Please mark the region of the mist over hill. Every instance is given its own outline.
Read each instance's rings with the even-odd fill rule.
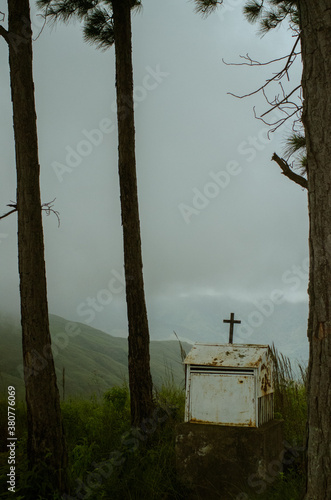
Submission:
[[[229,319],[231,311],[235,313],[235,318],[241,320],[241,325],[236,325],[234,332],[234,343],[274,344],[285,355],[293,359],[308,360],[307,322],[308,318],[308,301],[290,302],[281,298],[275,291],[263,299],[251,300],[209,295],[193,295],[162,299],[155,298],[148,303],[148,311],[151,340],[167,340],[174,339],[174,330],[181,340],[189,342],[226,343],[229,337],[229,326],[223,323],[223,319]],[[109,311],[105,311],[96,315],[93,325],[112,334],[113,326],[119,336],[127,336],[126,317],[124,308],[111,307]]]
[[[234,343],[274,344],[280,352],[287,356],[293,361],[307,362],[308,356],[307,326],[308,306],[306,302],[291,303],[284,301],[280,303],[267,299],[249,302],[242,300],[207,296],[191,297],[161,302],[154,301],[149,309],[151,368],[154,384],[158,386],[167,380],[173,379],[176,384],[184,386],[184,372],[180,355],[180,346],[174,334],[175,330],[187,353],[194,342],[220,343],[228,342],[229,325],[223,323],[223,319],[229,319],[231,311],[242,323],[234,328]],[[110,319],[108,314],[98,315],[93,325],[68,320],[56,315],[50,315],[50,322],[53,351],[59,388],[62,396],[82,395],[101,394],[111,386],[121,384],[128,381],[127,359],[128,355],[126,319],[121,308],[112,308]],[[5,390],[8,384],[16,386],[19,393],[24,394],[21,339],[21,329],[19,320],[3,312],[0,316],[0,391]],[[43,360],[35,361],[42,367]]]
[[[115,385],[121,385],[128,382],[128,370],[127,366],[128,352],[127,339],[113,336],[83,324],[72,322],[58,316],[50,315],[50,324],[52,340],[52,347],[56,370],[58,384],[61,396],[84,396],[88,397],[92,394],[102,395],[106,390]],[[19,397],[23,397],[24,392],[21,339],[21,330],[19,324],[10,318],[2,316],[0,328],[0,390],[3,394],[9,384],[15,386]],[[179,341],[171,341],[152,341],[150,346],[151,360],[151,370],[154,384],[157,388],[163,383],[169,383],[173,380],[175,384],[184,386],[184,370],[181,361]],[[39,356],[35,356],[35,368],[42,370],[45,359]],[[190,346],[184,343],[183,347],[188,353]]]

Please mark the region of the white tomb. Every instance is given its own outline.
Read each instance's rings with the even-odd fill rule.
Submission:
[[[273,383],[273,365],[269,345],[231,344],[201,344],[197,343],[193,347],[184,361],[186,373],[186,389],[185,422],[223,425],[228,426],[258,427],[274,418]]]

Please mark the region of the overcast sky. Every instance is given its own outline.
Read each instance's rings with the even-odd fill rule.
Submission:
[[[185,0],[144,0],[142,11],[133,15],[133,41],[137,166],[146,296],[148,308],[151,314],[155,303],[162,309],[162,302],[201,297],[251,300],[270,296],[276,289],[282,291],[289,301],[305,301],[307,286],[308,224],[306,192],[283,176],[271,157],[274,150],[281,156],[286,129],[279,129],[268,141],[266,125],[254,118],[253,105],[259,113],[267,109],[263,97],[256,96],[240,101],[227,93],[243,94],[257,89],[276,69],[226,65],[221,61],[238,62],[239,56],[247,53],[256,60],[264,61],[286,55],[293,41],[290,32],[283,28],[261,39],[243,17],[239,0],[225,0],[223,9],[204,20],[194,12],[194,4]],[[62,220],[59,229],[54,215],[44,216],[44,227],[50,312],[71,319],[90,322],[91,326],[111,325],[113,307],[124,305],[122,238],[117,167],[117,139],[115,97],[114,48],[102,52],[83,42],[80,24],[66,26],[46,27],[34,44],[34,75],[36,94],[43,203],[54,199]],[[16,186],[11,101],[9,88],[8,53],[5,42],[0,39],[0,141],[1,157],[0,212],[5,213],[7,203],[16,199]],[[2,309],[18,310],[17,234],[16,215],[0,222],[0,292]],[[32,5],[34,37],[38,35],[42,22]],[[300,81],[301,66],[297,62],[288,89]]]

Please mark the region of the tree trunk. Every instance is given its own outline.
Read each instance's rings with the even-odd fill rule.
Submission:
[[[304,99],[303,118],[307,145],[309,217],[310,221],[310,233],[309,237],[310,253],[309,311],[308,332],[310,348],[308,386],[308,438],[307,461],[307,487],[306,500],[322,500],[331,499],[331,324],[331,139],[331,17],[330,0],[301,0],[297,3],[299,7],[302,48],[303,70],[302,82]]]
[[[29,0],[8,0],[8,34],[10,75],[13,113],[17,176],[18,244],[21,307],[21,316],[23,347],[23,358],[27,408],[28,428],[28,457],[30,467],[42,468],[42,461],[48,467],[42,471],[44,480],[54,487],[63,490],[65,484],[67,456],[60,410],[60,402],[51,347],[48,313],[40,191],[39,180],[40,170],[38,156],[38,148],[32,65],[32,36],[29,4]]]
[[[149,332],[143,279],[139,213],[136,172],[133,88],[132,53],[131,36],[131,0],[113,0],[113,13],[116,65],[117,112],[118,124],[118,132],[119,172],[123,234],[127,308],[129,332],[129,381],[131,401],[131,420],[133,425],[139,426],[143,419],[152,417],[153,405],[152,382],[150,371]]]

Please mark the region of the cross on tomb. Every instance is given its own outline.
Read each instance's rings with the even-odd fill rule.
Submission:
[[[233,342],[233,336],[234,324],[239,324],[242,322],[239,320],[235,320],[234,317],[234,313],[231,313],[230,318],[229,320],[223,320],[224,323],[228,323],[230,324],[229,337],[229,343],[232,344]]]

